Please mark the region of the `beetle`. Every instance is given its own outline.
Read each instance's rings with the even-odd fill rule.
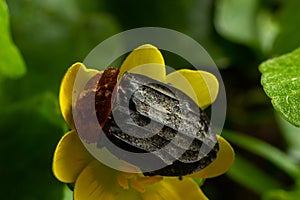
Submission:
[[[98,124],[81,123],[79,128],[81,133],[80,137],[87,142],[97,142],[99,148],[106,147],[119,158],[139,167],[146,176],[160,175],[165,176],[182,176],[196,172],[206,167],[216,159],[219,148],[216,135],[210,131],[210,121],[203,110],[188,96],[184,93],[171,85],[163,83],[143,75],[126,72],[118,81],[119,70],[116,68],[108,68],[101,74],[96,75],[90,80],[85,88],[80,94],[76,104],[77,117],[82,121],[87,121],[96,114],[98,120]],[[125,154],[111,149],[102,143],[99,131],[95,131],[92,127],[100,126],[107,138],[115,145],[119,148],[126,151],[136,153],[147,153],[148,156],[146,160],[137,160]],[[158,169],[152,170],[151,163],[160,163],[163,167]],[[87,100],[90,95],[95,96],[95,105],[91,105]]]

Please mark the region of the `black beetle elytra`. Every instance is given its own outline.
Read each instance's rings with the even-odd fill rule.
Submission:
[[[171,176],[182,176],[196,172],[204,168],[216,159],[219,148],[217,141],[216,135],[209,130],[210,121],[206,115],[191,98],[179,90],[169,85],[139,74],[125,73],[120,80],[117,80],[117,75],[119,71],[113,68],[110,68],[104,71],[94,92],[96,113],[99,113],[99,107],[105,110],[105,120],[101,114],[98,118],[99,124],[107,137],[111,142],[120,148],[130,152],[152,154],[146,160],[139,161],[123,153],[112,151],[117,157],[135,165],[140,168],[145,175],[150,176],[154,175]],[[158,162],[164,166],[159,169],[151,170],[151,163]],[[103,146],[101,140],[97,140],[99,148]],[[79,102],[84,102],[84,98],[79,98]],[[111,99],[106,98],[105,94]]]

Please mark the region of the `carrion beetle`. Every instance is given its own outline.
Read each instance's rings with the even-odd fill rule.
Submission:
[[[81,138],[88,143],[98,143],[98,147],[102,148],[103,144],[99,138],[101,133],[92,127],[101,127],[105,135],[113,144],[126,151],[138,153],[150,153],[151,157],[138,162],[133,158],[123,153],[112,151],[117,157],[139,167],[146,176],[158,175],[167,176],[182,176],[196,172],[204,168],[216,159],[219,148],[217,141],[216,135],[209,130],[210,121],[206,115],[191,98],[171,85],[160,82],[146,76],[127,72],[118,80],[119,69],[114,68],[108,68],[101,74],[97,74],[87,83],[85,88],[80,94],[76,103],[76,118],[81,122],[77,128]],[[163,164],[162,168],[151,171],[151,163],[158,162]],[[89,118],[97,116],[98,124],[91,124]],[[95,97],[94,105],[87,100],[92,96]]]

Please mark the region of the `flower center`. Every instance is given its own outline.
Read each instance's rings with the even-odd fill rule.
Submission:
[[[127,173],[123,173],[122,175],[118,177],[118,182],[120,186],[124,189],[129,189],[130,187],[141,193],[145,192],[145,188],[150,185],[154,184],[162,180],[164,178],[161,176],[156,176],[146,177],[141,174]]]

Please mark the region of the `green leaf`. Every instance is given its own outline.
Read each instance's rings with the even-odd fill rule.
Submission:
[[[271,11],[263,10],[258,14],[257,19],[257,21],[258,37],[261,48],[263,52],[267,54],[270,53],[273,47],[276,37],[278,36],[279,28],[278,22],[274,20],[274,16],[272,12]]]
[[[297,126],[300,126],[300,48],[290,53],[276,58],[268,60],[260,65],[259,68],[262,74],[261,82],[267,95],[272,99],[272,103],[275,109],[287,120],[291,123]]]
[[[262,200],[298,200],[300,195],[300,190],[298,189],[299,190],[286,191],[282,189],[278,189],[280,190],[276,190],[270,191],[266,193],[262,196]]]
[[[234,144],[249,151],[250,152],[259,156],[269,161],[292,177],[300,176],[300,170],[296,162],[292,159],[285,153],[269,144],[255,138],[238,133],[230,131],[223,131],[222,134],[225,138]]]
[[[290,157],[298,163],[300,163],[300,137],[297,136],[300,134],[300,128],[298,127],[296,127],[289,123],[285,120],[278,114],[276,116],[276,120],[282,132],[283,137],[285,138],[285,142],[287,143],[287,152]]]
[[[20,77],[25,74],[26,70],[25,64],[21,55],[19,51],[12,41],[10,34],[9,17],[7,7],[5,3],[5,1],[1,0],[0,3],[0,25],[1,29],[0,36],[0,74],[2,74],[6,77],[12,78],[16,78]]]
[[[193,178],[193,182],[194,180],[199,186],[200,187],[203,185],[206,179],[200,178]]]
[[[281,187],[280,183],[274,178],[261,170],[254,165],[249,161],[244,158],[238,154],[236,154],[235,159],[234,165],[231,168],[227,173],[228,176],[240,184],[246,187],[259,194],[263,194],[267,191],[277,189]]]
[[[290,0],[286,1],[281,1],[282,5],[281,9],[279,11],[278,16],[277,16],[280,27],[278,28],[280,29],[279,34],[275,41],[274,45],[273,54],[281,54],[286,53],[293,50],[300,46],[300,30],[298,24],[299,24],[300,16],[299,8],[300,6],[300,1],[298,0]]]
[[[271,52],[274,42],[278,34],[279,30],[278,26],[278,22],[271,6],[265,6],[269,4],[258,0],[217,0],[216,3],[215,18],[214,22],[216,29],[220,35],[229,40],[233,42],[239,43],[250,47],[256,52],[261,51],[258,53],[268,54]]]
[[[73,193],[66,185],[63,190],[63,200],[73,200]]]
[[[258,5],[258,0],[219,0],[216,1],[215,24],[217,31],[223,36],[228,39],[232,41],[237,42],[244,44],[252,44],[256,42],[257,35],[256,26],[256,17]]]

